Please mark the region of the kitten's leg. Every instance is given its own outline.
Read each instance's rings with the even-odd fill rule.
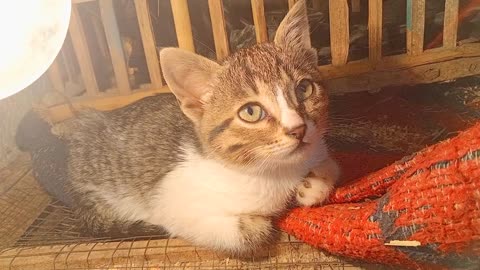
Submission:
[[[275,231],[273,227],[271,218],[259,215],[241,215],[239,216],[207,216],[197,220],[193,226],[186,228],[189,231],[184,231],[182,235],[180,232],[179,236],[184,237],[199,245],[225,252],[231,255],[242,256],[249,255],[259,248],[269,243],[275,236]]]
[[[114,238],[123,237],[146,236],[166,236],[168,233],[161,226],[155,225],[142,221],[133,221],[123,220],[114,215],[111,209],[104,208],[100,205],[96,205],[89,203],[83,202],[82,207],[75,208],[75,214],[79,219],[81,223],[81,229],[82,233],[88,235],[96,237],[110,237]]]
[[[299,204],[303,206],[311,206],[315,205],[320,204],[326,200],[333,189],[335,183],[338,179],[339,175],[339,168],[336,162],[330,158],[324,161],[315,168],[312,171],[301,183],[297,188],[296,199]]]

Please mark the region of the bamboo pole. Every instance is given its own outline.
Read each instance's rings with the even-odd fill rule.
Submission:
[[[425,11],[425,0],[407,0],[407,54],[412,55],[417,55],[423,52],[424,42]]]
[[[264,8],[264,0],[251,0],[252,11],[256,37],[257,43],[267,42],[268,40],[268,34],[265,15]]]
[[[147,0],[135,0],[135,7],[144,50],[146,60],[151,83],[153,88],[159,88],[163,86],[162,79],[161,70],[156,45],[154,34],[152,27],[148,4]]]
[[[129,77],[121,38],[118,27],[116,16],[114,11],[113,0],[99,0],[99,4],[100,12],[111,57],[115,76],[119,92],[123,94],[129,94],[131,90],[129,82]]]
[[[83,26],[80,17],[77,6],[73,4],[72,8],[71,17],[69,28],[69,31],[72,42],[73,47],[79,66],[83,82],[86,88],[87,94],[92,96],[98,94],[98,86],[92,62],[90,53],[86,39]]]
[[[347,0],[329,0],[330,33],[331,45],[332,64],[335,66],[344,65],[347,61],[349,49],[349,13]]]
[[[211,21],[217,59],[222,60],[229,55],[230,51],[229,50],[229,43],[227,35],[226,27],[223,8],[223,0],[208,0],[209,10]]]
[[[195,50],[192,31],[190,18],[188,4],[187,0],[170,0],[172,11],[175,27],[177,38],[178,43],[179,47],[190,51],[195,52]]]

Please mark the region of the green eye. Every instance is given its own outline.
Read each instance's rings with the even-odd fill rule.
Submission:
[[[257,104],[253,103],[248,103],[241,107],[238,113],[238,115],[242,120],[246,122],[253,123],[257,122],[265,118],[265,113],[261,106]]]
[[[301,102],[305,100],[311,96],[313,92],[313,84],[310,80],[306,79],[302,79],[297,86],[295,90],[298,101],[299,102]]]

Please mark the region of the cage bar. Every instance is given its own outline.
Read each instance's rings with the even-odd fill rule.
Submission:
[[[91,58],[91,56],[86,39],[84,30],[79,13],[77,5],[72,6],[71,18],[69,27],[69,31],[72,43],[79,67],[84,85],[85,85],[87,94],[92,96],[98,94],[98,86]]]
[[[222,60],[229,55],[230,51],[229,50],[229,43],[227,34],[225,21],[223,9],[223,0],[208,0],[209,9],[212,26],[215,47],[217,58],[218,60]]]
[[[190,18],[188,4],[187,0],[170,0],[171,5],[177,39],[179,47],[190,51],[195,52],[195,50],[192,31]]]
[[[153,88],[158,88],[163,87],[161,70],[159,61],[159,57],[157,52],[155,39],[150,16],[149,7],[147,0],[135,0],[135,5],[138,22],[140,31],[147,65],[151,83]]]
[[[444,23],[443,40],[443,48],[455,48],[457,41],[458,22],[459,10],[459,0],[446,0],[445,3]]]
[[[412,55],[417,55],[423,53],[424,43],[425,14],[425,0],[407,0],[407,54]]]
[[[253,17],[254,24],[257,43],[267,42],[268,40],[268,36],[264,7],[264,0],[251,0],[252,13]]]
[[[117,85],[118,89],[121,94],[128,94],[131,92],[127,67],[121,37],[119,31],[116,17],[112,0],[100,0],[99,3],[100,12],[110,53]]]
[[[347,62],[349,50],[349,9],[348,5],[347,0],[329,0],[329,4],[330,38],[331,47],[332,65],[337,66],[346,64]]]
[[[47,74],[53,88],[58,91],[63,92],[65,91],[65,85],[62,76],[59,60],[60,54],[54,61],[51,65],[47,71]]]
[[[368,26],[369,42],[369,58],[371,62],[376,62],[380,60],[382,56],[382,19],[383,13],[382,6],[383,0],[369,0]]]

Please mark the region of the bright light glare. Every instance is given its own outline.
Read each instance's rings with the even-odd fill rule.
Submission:
[[[71,8],[71,0],[3,0],[0,9],[0,36],[2,41],[0,43],[0,99],[10,96],[24,89],[40,77],[48,68],[52,63],[62,47],[67,31],[70,18]]]

